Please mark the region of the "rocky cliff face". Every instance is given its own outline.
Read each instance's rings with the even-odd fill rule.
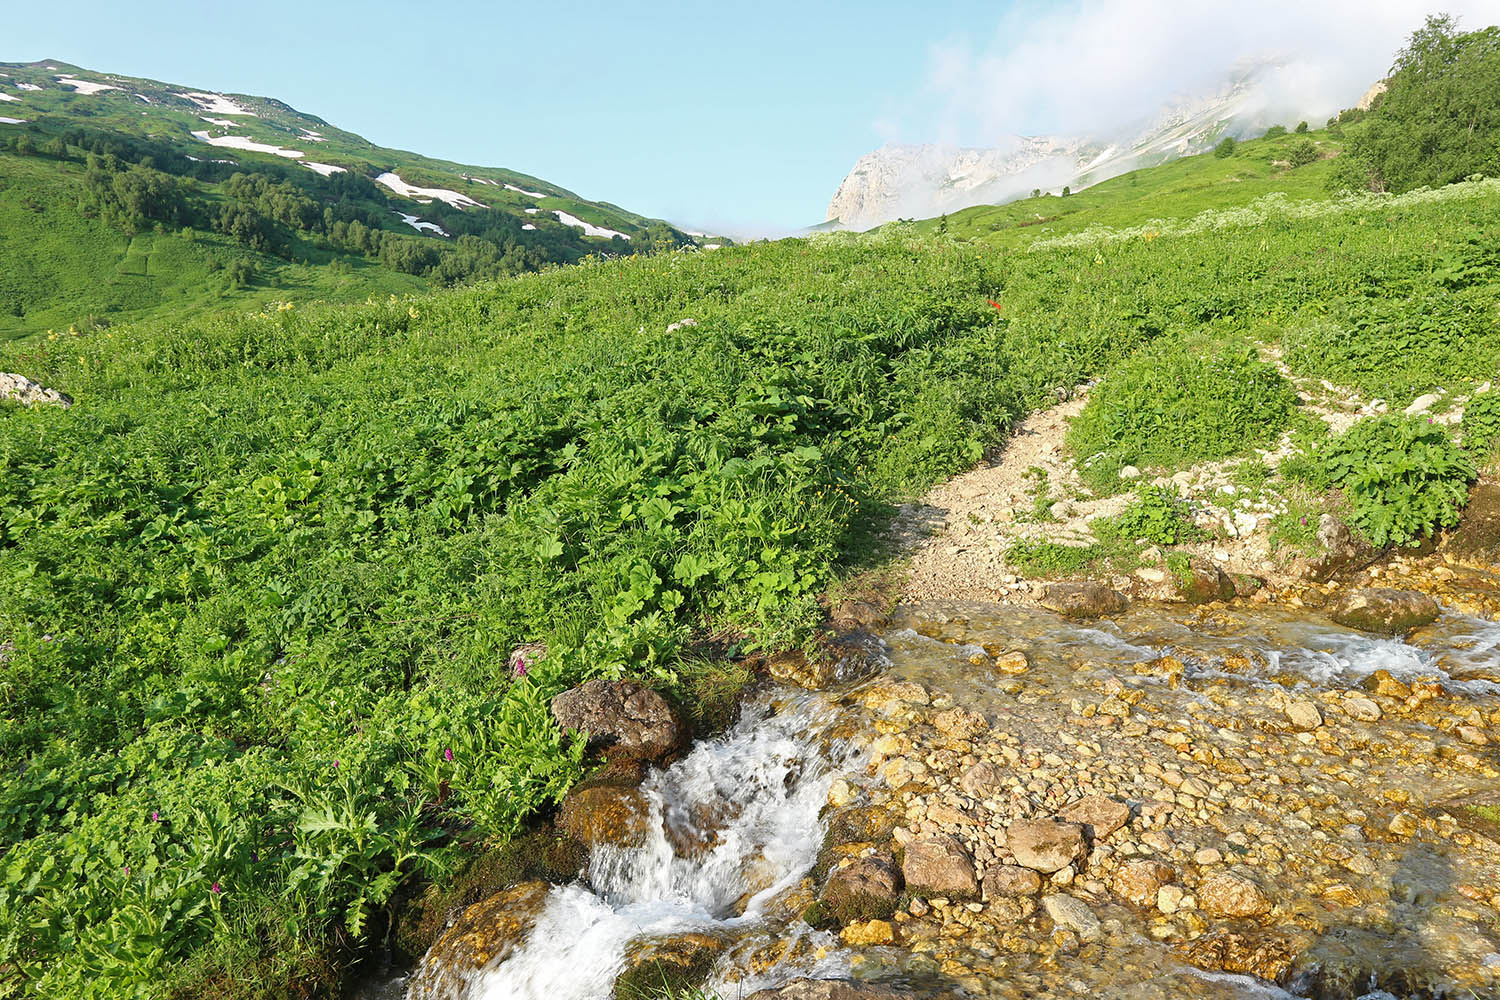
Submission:
[[[1035,189],[1057,193],[1066,185],[1076,190],[1138,168],[1202,152],[1226,136],[1241,138],[1256,135],[1278,120],[1290,124],[1301,118],[1315,119],[1327,111],[1291,108],[1269,96],[1276,89],[1267,85],[1279,67],[1269,64],[1242,71],[1215,92],[1183,98],[1161,109],[1154,118],[1100,137],[1015,137],[995,147],[981,148],[929,145],[888,145],[861,158],[841,183],[828,208],[827,220],[848,228],[864,229],[899,218],[927,218],[974,205],[998,203],[1023,196]]]

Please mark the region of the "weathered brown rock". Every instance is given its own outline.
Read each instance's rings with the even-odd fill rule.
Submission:
[[[1041,876],[1031,869],[1015,865],[998,865],[987,868],[983,881],[983,894],[986,901],[999,898],[1032,896],[1039,892],[1042,886]]]
[[[1083,826],[1045,817],[1035,820],[1020,820],[1012,824],[1007,832],[1006,845],[1020,865],[1044,873],[1057,872],[1082,856],[1086,848]]]
[[[1500,568],[1500,480],[1491,479],[1481,482],[1474,490],[1458,525],[1451,533],[1445,543],[1445,551],[1457,562],[1489,570]]]
[[[959,788],[968,796],[981,800],[989,798],[1001,791],[1004,787],[1004,771],[997,765],[988,761],[982,761],[966,769],[959,779]]]
[[[969,739],[988,730],[988,725],[982,715],[958,706],[938,712],[933,718],[933,726],[949,738],[961,740]]]
[[[631,943],[626,953],[624,970],[616,977],[613,996],[625,998],[663,995],[667,990],[673,995],[700,985],[710,974],[717,958],[728,945],[728,941],[713,935],[694,931]]]
[[[1158,890],[1174,880],[1178,874],[1172,866],[1157,860],[1136,860],[1124,864],[1117,870],[1113,883],[1114,892],[1129,903],[1138,907],[1149,908],[1156,906]]]
[[[1206,560],[1194,558],[1183,571],[1173,574],[1173,584],[1176,597],[1180,600],[1194,605],[1220,601],[1230,601],[1237,595],[1234,581],[1215,564]]]
[[[637,788],[641,776],[627,768],[611,767],[603,773],[573,787],[564,799],[557,817],[557,826],[591,848],[602,845],[627,845],[639,843],[645,838],[649,816],[647,797]]]
[[[889,855],[882,852],[871,856],[859,858],[830,874],[821,896],[824,915],[843,926],[856,921],[882,920],[890,917],[894,912],[902,885],[902,875]]]
[[[1182,955],[1189,963],[1205,970],[1255,976],[1271,982],[1279,982],[1290,968],[1293,960],[1304,944],[1288,933],[1270,931],[1242,934],[1218,929],[1208,933],[1184,946]]]
[[[1272,909],[1272,902],[1258,883],[1247,876],[1232,872],[1220,872],[1211,875],[1203,881],[1198,890],[1199,904],[1203,910],[1212,916],[1226,918],[1254,917],[1266,914]]]
[[[1095,841],[1102,840],[1127,825],[1131,817],[1130,806],[1103,795],[1091,795],[1066,806],[1058,813],[1062,819],[1082,825],[1087,836]]]
[[[1391,635],[1402,634],[1412,629],[1435,621],[1441,612],[1433,597],[1418,592],[1379,588],[1345,590],[1330,610],[1329,615],[1336,623],[1363,631]]]
[[[1336,517],[1326,513],[1320,516],[1317,538],[1325,553],[1315,560],[1302,564],[1302,572],[1305,577],[1316,582],[1325,582],[1343,571],[1354,569],[1369,562],[1378,554],[1378,550],[1358,536],[1345,524]]]
[[[455,1000],[465,994],[470,976],[491,965],[502,961],[521,945],[530,932],[551,888],[546,882],[526,882],[468,907],[428,951],[411,979],[406,996],[407,1000]]]
[[[602,751],[610,758],[645,760],[660,763],[670,759],[686,745],[689,735],[678,715],[660,694],[633,681],[609,681],[598,679],[559,694],[551,700],[551,714],[564,730],[588,733],[590,752]]]
[[[1068,618],[1079,620],[1099,618],[1122,614],[1129,605],[1124,595],[1102,583],[1087,581],[1085,582],[1052,584],[1047,587],[1041,602],[1043,606]]]
[[[973,899],[980,893],[972,860],[967,852],[957,839],[950,836],[936,836],[914,841],[906,847],[902,871],[908,890],[915,895],[956,899]]]
[[[770,989],[762,990],[750,995],[746,1000],[899,1000],[910,995],[885,987],[861,984],[845,980],[817,980],[805,978],[797,978]]]

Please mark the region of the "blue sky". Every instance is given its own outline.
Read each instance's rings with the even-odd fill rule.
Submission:
[[[916,3],[618,3],[444,4],[264,0],[244,5],[150,1],[76,0],[62,6],[32,3],[7,5],[0,61],[56,58],[86,67],[218,90],[273,96],[376,142],[469,163],[514,168],[636,211],[681,222],[775,228],[820,222],[833,190],[856,158],[882,142],[875,126],[897,97],[922,86],[930,43],[994,22],[995,3],[952,3],[935,13]]]
[[[585,2],[432,4],[337,0],[267,0],[235,6],[181,0],[70,0],[68,4],[12,3],[5,15],[1,61],[56,58],[85,67],[222,91],[272,96],[378,143],[468,163],[511,167],[644,214],[741,233],[773,232],[821,221],[829,198],[856,159],[888,140],[988,144],[1011,132],[1079,132],[1152,111],[1168,98],[1222,78],[1234,60],[1271,50],[1311,61],[1306,80],[1334,106],[1345,106],[1384,71],[1397,44],[1434,5],[1462,14],[1473,28],[1500,20],[1500,0],[1259,0],[990,0],[710,3]]]

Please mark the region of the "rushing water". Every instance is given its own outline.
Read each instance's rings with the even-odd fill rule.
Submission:
[[[748,705],[738,726],[649,778],[644,786],[651,813],[646,840],[636,847],[596,849],[586,880],[553,888],[525,944],[469,982],[464,1000],[607,1000],[634,946],[686,933],[708,934],[727,942],[711,987],[730,999],[795,975],[872,977],[900,982],[920,996],[959,995],[922,960],[899,948],[844,949],[832,935],[814,932],[798,919],[825,831],[821,818],[834,777],[869,783],[858,752],[834,735],[871,724],[848,692],[813,695],[773,692]],[[1493,708],[1500,685],[1500,624],[1453,614],[1406,640],[1360,636],[1313,616],[1256,607],[1196,615],[1141,609],[1117,621],[1079,626],[1042,611],[994,608],[906,608],[886,636],[884,677],[921,682],[937,696],[984,713],[998,725],[1048,727],[1045,713],[1086,691],[1091,679],[1168,655],[1180,657],[1193,682],[1248,690],[1353,688],[1377,669],[1407,680],[1430,677]],[[1136,1000],[1199,997],[1220,1000],[1280,1000],[1294,995],[1251,977],[1207,973],[1184,966],[1145,933],[1139,917],[1119,910],[1107,955],[1045,968],[1015,963],[1016,995],[1107,996]],[[1025,680],[1029,701],[970,662],[996,647],[1026,649],[1034,667]],[[1463,947],[1485,947],[1483,940],[1463,938]]]
[[[630,943],[689,932],[741,934],[765,922],[769,905],[798,882],[813,864],[821,842],[820,811],[826,801],[838,748],[822,737],[831,717],[821,698],[802,696],[750,706],[739,724],[723,737],[700,745],[671,768],[654,773],[644,786],[652,814],[645,843],[631,848],[605,847],[594,852],[587,883],[558,887],[551,893],[527,943],[506,961],[474,980],[467,994],[475,1000],[608,1000]],[[678,852],[684,836],[700,841],[688,854]],[[819,971],[831,974],[844,970],[837,961],[823,963]]]

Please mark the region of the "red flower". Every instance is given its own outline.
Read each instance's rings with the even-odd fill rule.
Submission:
[[[992,299],[987,299],[988,304],[998,310],[1003,310],[1003,306],[998,302]]]

